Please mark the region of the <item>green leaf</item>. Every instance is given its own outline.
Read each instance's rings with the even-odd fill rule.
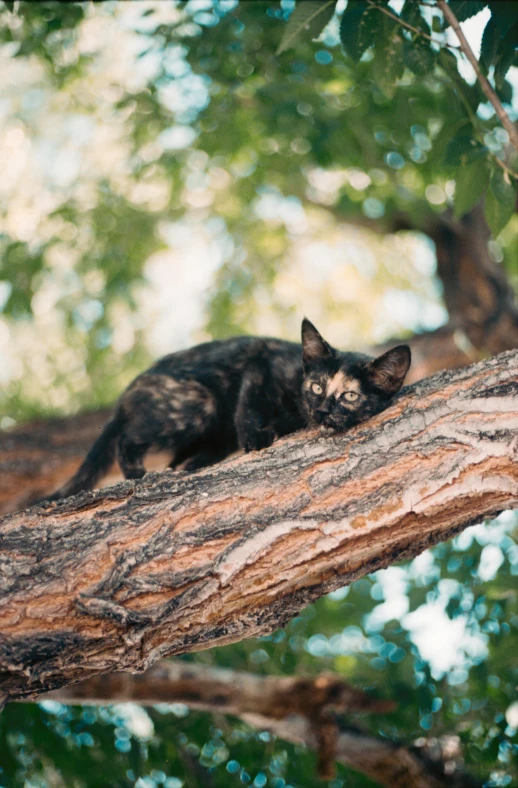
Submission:
[[[389,30],[386,35],[381,36],[376,40],[374,48],[374,58],[371,64],[372,71],[378,87],[389,97],[393,96],[397,87],[397,82],[404,72],[404,64],[402,54],[402,40],[398,35],[393,35],[393,31]],[[392,22],[387,17],[386,22]]]
[[[445,163],[448,165],[465,165],[471,162],[485,158],[487,154],[487,148],[479,142],[471,137],[466,135],[461,135],[453,138],[448,145],[445,156]]]
[[[477,14],[486,7],[488,3],[477,0],[450,0],[449,4],[458,21],[461,22]]]
[[[486,187],[489,180],[489,166],[487,160],[480,160],[461,166],[458,171],[456,179],[456,185],[454,197],[454,214],[457,219],[471,210],[476,204],[482,195]]]
[[[308,37],[312,39],[317,38],[327,25],[333,16],[337,0],[299,0],[288,20],[284,34],[275,55],[279,55],[291,48],[295,45],[296,40],[303,31],[307,31]]]
[[[516,185],[509,182],[501,169],[498,169],[493,172],[490,183],[485,202],[485,217],[488,225],[494,237],[496,238],[513,215],[516,207]]]
[[[443,47],[437,54],[438,62],[451,79],[458,94],[468,103],[472,110],[476,111],[478,106],[485,98],[478,81],[471,85],[468,84],[459,73],[458,68],[457,61],[453,53]]]
[[[377,9],[362,2],[353,2],[349,0],[348,5],[342,17],[340,28],[340,37],[342,44],[347,52],[353,60],[359,61],[365,50],[373,44],[373,40],[378,29],[382,21],[383,14]]]
[[[517,20],[516,5],[512,2],[502,2],[502,0],[493,0],[489,5],[492,16],[501,32],[501,36],[504,36],[512,27],[516,25]]]
[[[425,76],[429,74],[433,71],[436,57],[435,52],[431,49],[430,44],[426,39],[416,36],[415,40],[411,42],[405,39],[403,47],[403,57],[405,64],[412,72],[418,76]]]
[[[425,32],[429,31],[429,26],[422,15],[421,15],[419,3],[416,3],[415,0],[406,0],[405,4],[400,14],[402,20],[416,28],[421,29]]]
[[[511,103],[513,98],[513,85],[509,81],[504,79],[504,80],[500,82],[500,84],[497,83],[496,92],[500,100],[504,103]],[[497,82],[496,78],[494,82]]]
[[[514,65],[518,65],[518,53],[515,49],[515,43],[518,39],[518,24],[511,28],[500,42],[495,63],[494,77],[497,88],[502,88],[504,84],[506,75],[510,67]]]
[[[483,33],[481,45],[480,62],[487,73],[491,65],[495,62],[501,35],[500,29],[497,24],[494,17],[491,17],[486,26]]]

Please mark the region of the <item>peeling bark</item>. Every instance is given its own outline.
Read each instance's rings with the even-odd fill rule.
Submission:
[[[327,766],[324,733],[330,730],[332,734],[332,758],[390,788],[474,788],[480,784],[462,771],[459,749],[450,747],[455,737],[449,737],[449,752],[437,741],[409,748],[386,739],[376,738],[345,722],[342,715],[356,712],[381,713],[392,710],[392,702],[378,700],[351,686],[336,674],[324,674],[314,677],[290,677],[264,676],[238,671],[209,667],[177,660],[159,662],[142,675],[112,674],[96,677],[77,685],[49,693],[41,698],[68,704],[101,704],[132,701],[144,705],[168,702],[181,702],[196,710],[234,715],[259,730],[269,730],[284,740],[303,744],[319,752],[321,765]]]
[[[4,518],[0,528],[0,693],[7,699],[29,697],[106,672],[140,672],[164,656],[208,648],[271,632],[323,594],[447,539],[469,525],[518,504],[518,351],[511,351],[462,370],[442,373],[405,389],[388,410],[347,433],[328,438],[311,431],[296,433],[260,452],[237,457],[197,473],[167,472],[45,505]]]

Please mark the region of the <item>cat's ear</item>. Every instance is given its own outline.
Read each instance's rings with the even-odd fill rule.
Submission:
[[[303,366],[307,366],[319,361],[332,358],[334,354],[330,345],[325,341],[312,323],[304,317],[302,324]]]
[[[391,396],[395,395],[401,388],[411,363],[411,353],[410,348],[406,345],[399,345],[383,354],[368,364],[369,376],[372,383],[386,393]]]

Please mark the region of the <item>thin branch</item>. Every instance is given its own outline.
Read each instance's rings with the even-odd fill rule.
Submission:
[[[518,173],[514,171],[510,168],[500,159],[494,154],[492,154],[496,164],[505,172],[511,177],[518,181]]]
[[[474,788],[480,784],[463,771],[462,754],[459,748],[452,753],[451,736],[444,743],[438,740],[408,747],[401,743],[370,735],[347,719],[350,714],[356,712],[373,714],[391,712],[395,706],[393,702],[374,698],[347,683],[339,674],[323,673],[313,677],[283,676],[265,676],[178,660],[160,661],[141,675],[119,673],[97,676],[75,685],[43,695],[39,700],[52,700],[67,704],[104,705],[108,703],[134,702],[145,706],[160,703],[184,703],[192,709],[218,714],[229,714],[260,730],[269,730],[282,739],[304,745],[318,752],[321,776],[326,766],[329,776],[336,760],[389,788],[405,785],[415,788]],[[446,742],[450,752],[444,751]]]
[[[464,93],[456,82],[456,92],[465,108],[470,122],[473,128],[474,137],[483,145],[485,144],[482,132],[477,127],[477,118],[470,105]],[[517,180],[518,180],[518,173],[515,172],[493,153],[489,151],[492,160],[510,176]],[[449,68],[443,63],[443,69],[449,77],[449,79],[453,81],[453,77]],[[457,125],[453,131],[452,129],[452,137],[459,127]],[[461,121],[462,123],[467,121]]]
[[[464,34],[456,17],[451,8],[445,0],[437,0],[437,6],[442,12],[445,18],[454,30],[460,43],[460,48],[472,66],[483,91],[494,108],[497,115],[502,125],[508,133],[511,142],[514,148],[518,151],[518,132],[515,126],[510,119],[497,95],[487,79],[483,74],[479,64]]]
[[[420,29],[403,20],[397,15],[392,13],[387,9],[378,5],[372,0],[367,0],[367,3],[372,7],[377,9],[400,24],[401,26],[438,45],[447,47],[451,49],[457,50],[461,49],[458,46],[438,41]]]

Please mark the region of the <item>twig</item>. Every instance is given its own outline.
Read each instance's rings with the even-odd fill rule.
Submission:
[[[455,15],[449,5],[443,0],[437,0],[437,5],[450,25],[454,30],[459,41],[461,50],[471,64],[483,91],[493,106],[498,117],[502,125],[509,134],[509,138],[514,148],[518,151],[518,131],[510,119],[498,97],[489,82],[483,74],[479,64],[465,36]]]
[[[514,171],[510,168],[500,159],[495,155],[493,154],[495,161],[507,174],[513,178],[518,181],[518,173]]]
[[[378,5],[372,0],[367,0],[368,5],[378,10],[399,23],[400,25],[425,38],[433,43],[456,50],[461,49],[458,46],[438,41],[426,33],[403,20],[397,15],[392,13],[387,9]]]

